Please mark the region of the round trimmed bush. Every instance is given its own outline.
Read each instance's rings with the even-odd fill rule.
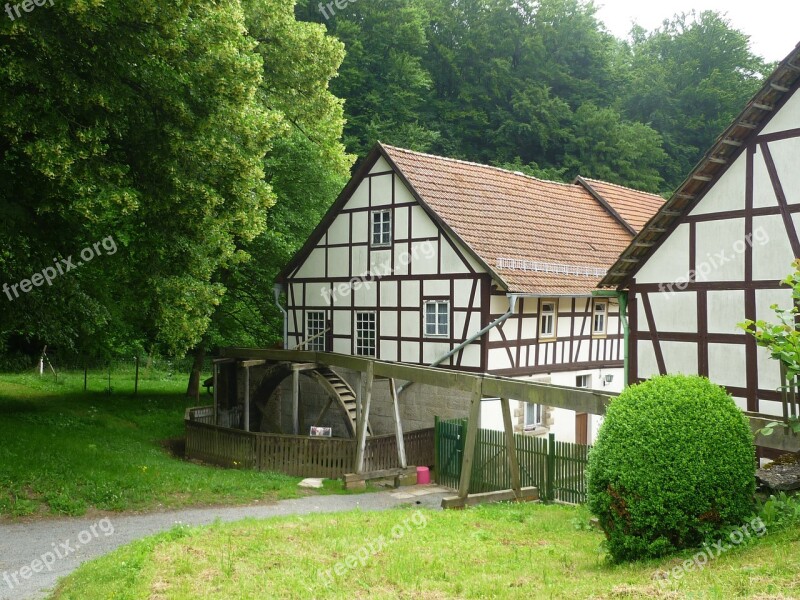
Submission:
[[[606,534],[608,549],[613,560],[618,561],[662,556],[683,548],[696,547],[715,532],[744,522],[753,513],[755,485],[755,447],[747,419],[724,389],[701,377],[667,374],[630,387],[612,401],[589,458],[588,471],[588,505]]]

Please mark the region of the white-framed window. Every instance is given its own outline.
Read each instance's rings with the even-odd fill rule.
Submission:
[[[608,305],[607,301],[601,301],[595,300],[593,305],[592,334],[601,335],[606,333]]]
[[[432,300],[424,302],[425,334],[426,337],[437,336],[449,336],[450,314],[450,301]]]
[[[547,301],[542,301],[540,305],[539,326],[539,338],[548,338],[555,337],[556,325],[556,302],[551,300]]]
[[[576,376],[576,382],[575,387],[580,388],[589,388],[591,383],[591,375],[586,374],[584,375],[580,375]]]
[[[323,352],[325,351],[325,311],[306,311],[306,336],[305,338],[307,342],[304,348],[305,350]]]
[[[532,429],[543,425],[543,406],[539,404],[527,403],[525,405],[525,429]]]
[[[376,210],[371,212],[371,246],[389,246],[392,242],[391,210]]]
[[[376,356],[376,313],[373,311],[361,311],[356,313],[355,334],[356,332],[355,345],[356,355],[363,356]]]

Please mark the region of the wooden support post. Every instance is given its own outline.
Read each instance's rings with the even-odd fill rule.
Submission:
[[[472,395],[470,407],[469,419],[467,427],[458,493],[459,498],[466,498],[469,492],[470,481],[478,429],[482,396],[482,381],[478,378],[473,385]]]
[[[511,477],[511,488],[519,498],[521,494],[521,488],[519,464],[516,452],[513,426],[511,418],[510,403],[509,398],[501,398],[501,402],[509,466]]]
[[[219,378],[218,375],[219,365],[215,362],[213,365],[213,398],[214,402],[213,413],[213,421],[214,425],[218,425],[218,382]]]
[[[399,463],[401,468],[405,469],[407,466],[407,462],[404,442],[404,438],[400,414],[398,396],[394,377],[390,378],[389,382],[391,395],[393,404],[397,445]]]
[[[244,386],[244,431],[249,432],[250,430],[250,378],[249,367],[245,367]]]
[[[357,386],[355,391],[356,397],[356,434],[355,436],[356,440],[360,439],[360,429],[362,410],[362,400],[364,381],[364,373],[359,370],[358,375]]]
[[[293,435],[299,435],[299,380],[300,374],[298,369],[292,369],[292,413]]]
[[[367,426],[372,396],[372,391],[374,379],[374,367],[371,361],[367,366],[365,386],[361,419],[358,428],[358,435],[356,455],[355,473],[362,473],[364,466],[364,459],[367,431]]]

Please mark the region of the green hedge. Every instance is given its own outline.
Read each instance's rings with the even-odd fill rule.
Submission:
[[[588,474],[588,505],[606,533],[608,550],[615,561],[662,556],[682,548],[695,547],[717,531],[743,523],[753,513],[755,484],[755,447],[747,419],[724,389],[696,376],[671,375],[658,377],[628,388],[612,402],[589,457]]]

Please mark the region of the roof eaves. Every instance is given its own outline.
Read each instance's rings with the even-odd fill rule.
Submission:
[[[695,206],[746,148],[748,141],[762,130],[782,105],[800,87],[800,43],[779,65],[731,125],[724,131],[675,192],[634,238],[597,286],[603,288],[623,288],[629,285],[631,279],[679,222],[680,218]]]

